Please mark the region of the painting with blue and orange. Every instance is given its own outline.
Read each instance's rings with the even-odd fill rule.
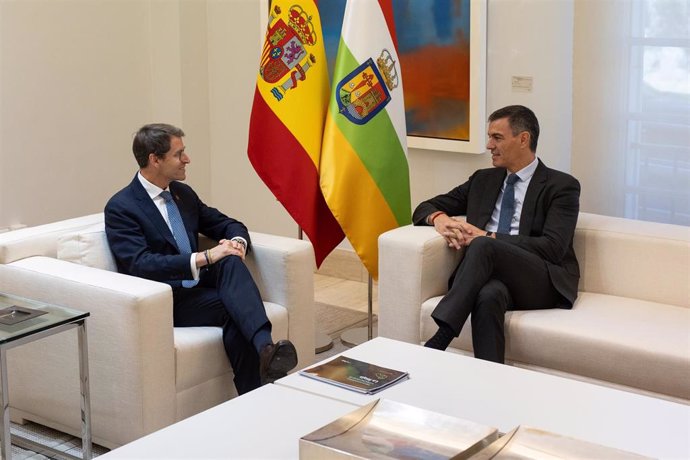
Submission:
[[[470,99],[470,0],[392,0],[405,98],[407,129],[408,135],[414,136],[469,141]],[[329,67],[329,75],[333,75],[333,68],[337,52],[346,0],[318,0]]]

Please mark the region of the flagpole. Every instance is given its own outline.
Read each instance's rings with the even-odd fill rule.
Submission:
[[[370,274],[368,277],[368,335],[368,340],[371,340],[373,337],[373,302],[372,298],[373,284],[373,280]]]
[[[371,274],[368,277],[368,320],[367,327],[363,327],[353,328],[343,332],[341,335],[341,342],[348,347],[354,347],[372,339],[374,334],[373,329],[373,280]]]
[[[332,338],[320,330],[318,323],[315,328],[315,353],[318,354],[331,349],[334,346]],[[303,241],[303,231],[302,227],[298,225],[298,238]]]

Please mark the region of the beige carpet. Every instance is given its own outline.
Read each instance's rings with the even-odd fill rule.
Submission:
[[[367,317],[367,313],[319,302],[315,302],[316,320],[318,326],[322,332],[334,338],[339,337],[341,332],[354,326],[362,326],[366,325]],[[374,315],[374,322],[376,319],[376,315]]]
[[[341,334],[349,329],[362,328],[366,331],[367,321],[367,313],[359,311],[315,301],[316,311],[316,322],[317,326],[321,332],[331,337],[333,346],[317,354],[316,361],[327,359],[337,354],[345,352],[351,347],[341,341]],[[376,336],[377,316],[373,314],[374,336]]]

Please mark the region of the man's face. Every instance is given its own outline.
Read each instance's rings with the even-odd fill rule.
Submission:
[[[185,152],[185,146],[181,137],[171,137],[171,142],[170,149],[162,158],[152,155],[150,161],[154,161],[158,178],[167,184],[173,181],[183,181],[186,177],[186,165],[190,162],[190,158]]]
[[[511,172],[519,171],[522,167],[526,166],[525,160],[531,157],[531,152],[528,147],[529,137],[527,132],[518,133],[514,137],[509,123],[508,118],[501,118],[489,123],[487,149],[492,153],[492,163],[494,167],[501,167],[506,169]]]

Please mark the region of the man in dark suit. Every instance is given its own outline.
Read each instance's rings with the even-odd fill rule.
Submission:
[[[505,350],[504,315],[507,310],[571,308],[577,296],[579,269],[572,245],[579,209],[580,184],[573,176],[546,167],[536,156],[539,127],[537,118],[531,110],[522,106],[509,106],[498,110],[489,117],[487,149],[491,151],[493,168],[478,170],[466,182],[447,193],[423,202],[416,208],[412,218],[415,225],[433,225],[455,251],[464,248],[463,258],[451,277],[448,292],[433,311],[432,317],[440,328],[424,346],[444,350],[459,333],[471,313],[474,357],[503,363]],[[463,215],[465,219],[453,217]]]
[[[241,223],[204,204],[190,186],[179,182],[186,178],[186,166],[191,162],[183,142],[184,131],[168,124],[151,124],[141,128],[134,137],[133,151],[140,169],[130,184],[113,196],[105,207],[106,234],[119,272],[170,284],[173,292],[174,327],[222,326],[224,347],[235,374],[234,382],[238,393],[242,394],[283,376],[297,364],[296,350],[291,342],[283,340],[273,344],[270,325],[259,292],[244,262],[245,253],[251,249],[251,241],[246,227]],[[198,251],[198,233],[218,241],[217,246],[205,251]]]

